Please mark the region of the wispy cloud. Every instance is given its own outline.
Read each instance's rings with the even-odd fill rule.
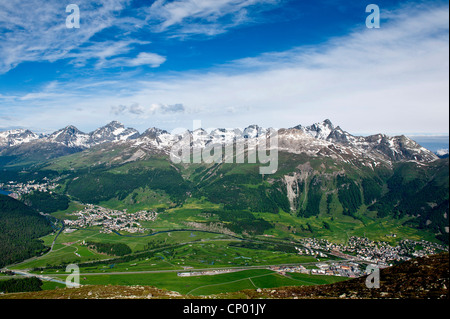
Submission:
[[[118,57],[128,54],[138,46],[150,44],[150,41],[143,41],[125,36],[113,39],[92,39],[97,35],[109,28],[123,29],[125,35],[131,26],[140,21],[133,17],[121,17],[120,12],[125,9],[132,0],[101,0],[93,1],[81,0],[77,2],[80,10],[81,25],[79,29],[67,29],[65,23],[68,13],[64,12],[66,3],[56,0],[40,1],[36,0],[26,1],[13,0],[0,2],[0,74],[5,73],[24,62],[53,62],[63,59],[68,59],[71,63],[81,68],[91,61],[96,68],[124,66],[132,66],[148,64],[155,68],[164,62],[161,57],[153,53],[148,53],[130,60]]]
[[[120,116],[128,114],[136,115],[141,116],[148,116],[156,114],[165,114],[184,113],[185,109],[184,105],[179,103],[173,105],[153,103],[148,106],[144,106],[138,103],[133,103],[129,106],[123,105],[115,105],[111,106],[110,112],[116,116]]]
[[[138,45],[151,43],[147,41],[131,40],[125,40],[113,41],[109,40],[102,42],[88,42],[84,45],[71,51],[71,52],[67,54],[67,58],[72,58],[72,63],[78,66],[83,66],[90,60],[96,60],[96,67],[98,68],[110,65],[109,60],[115,57],[130,53],[136,44],[140,44]]]
[[[448,133],[449,97],[449,66],[448,5],[440,6],[409,6],[407,16],[403,8],[389,12],[380,29],[367,29],[364,25],[356,27],[350,34],[335,38],[316,46],[300,47],[281,52],[271,52],[239,60],[200,72],[183,72],[134,80],[114,78],[102,85],[91,78],[67,85],[58,84],[41,92],[71,94],[70,99],[57,98],[53,100],[33,100],[33,106],[40,108],[38,112],[31,111],[25,102],[17,99],[7,105],[16,108],[11,114],[24,114],[20,120],[7,123],[0,119],[0,125],[32,126],[36,123],[54,123],[55,127],[78,121],[91,129],[99,123],[116,118],[140,129],[156,126],[166,129],[177,127],[190,127],[193,119],[200,119],[209,127],[241,127],[255,123],[265,126],[284,127],[311,123],[328,118],[350,132],[416,133],[420,132],[437,133]]]
[[[157,68],[166,61],[166,57],[162,56],[158,54],[146,52],[141,52],[135,58],[123,57],[115,58],[104,62],[107,67],[112,67],[123,66],[134,67],[146,65],[152,68]]]
[[[80,0],[76,2],[80,9],[81,24],[79,29],[67,29],[65,24],[68,14],[65,10],[67,3],[56,0],[31,0],[27,1],[10,0],[0,2],[0,74],[4,74],[24,62],[53,62],[63,59],[69,59],[69,62],[79,67],[84,67],[88,62],[92,62],[95,68],[126,66],[132,67],[146,65],[155,68],[165,62],[166,57],[147,51],[129,59],[128,55],[137,46],[149,44],[149,41],[140,41],[138,35],[141,30],[150,29],[157,32],[176,31],[166,35],[168,37],[184,34],[204,34],[213,35],[224,32],[231,27],[250,21],[251,17],[248,11],[269,4],[275,4],[281,0],[189,0],[165,1],[157,0],[151,6],[147,5],[131,9],[132,0]],[[114,29],[110,38],[95,37],[109,29]],[[127,9],[135,15],[121,14]]]
[[[24,1],[16,0],[0,2],[0,73],[5,73],[19,64],[28,61],[48,61],[53,62],[70,56],[70,52],[79,48],[90,40],[96,34],[112,26],[120,26],[121,20],[116,16],[131,0],[101,0],[93,1],[81,0],[76,2],[80,6],[81,25],[80,29],[66,29],[65,22],[68,15],[65,11],[67,3],[56,0],[41,1],[37,0]],[[119,42],[113,47],[106,48],[104,43],[95,48],[93,43],[83,53],[85,60],[87,55],[101,59],[109,55],[120,53]],[[119,51],[111,52],[115,49]]]
[[[173,31],[176,36],[184,36],[196,34],[201,34],[210,36],[222,33],[231,28],[245,23],[249,23],[254,17],[249,13],[255,11],[272,9],[274,4],[278,4],[281,0],[204,0],[200,1],[196,0],[179,0],[175,1],[157,0],[152,5],[147,11],[147,22],[154,27],[155,32]]]

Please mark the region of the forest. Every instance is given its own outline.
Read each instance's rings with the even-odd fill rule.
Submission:
[[[0,195],[0,267],[20,261],[43,253],[49,249],[38,238],[48,234],[52,232],[51,225],[45,217],[38,214],[35,210],[16,200],[8,196]]]
[[[225,222],[227,228],[232,231],[236,233],[248,232],[254,235],[259,235],[264,233],[264,231],[273,228],[273,225],[267,221],[263,219],[254,217],[254,215],[247,211],[235,210],[217,210],[219,211],[209,212],[205,211],[204,213],[212,213],[218,216],[220,221]]]
[[[70,181],[67,186],[67,193],[80,201],[94,204],[114,198],[118,198],[120,201],[124,199],[136,189],[148,187],[151,189],[165,191],[169,196],[172,201],[178,203],[183,202],[189,189],[189,185],[175,169],[154,169],[150,170],[131,170],[126,174],[118,174],[99,171],[88,174],[82,175],[77,178]]]
[[[24,278],[18,279],[15,278],[7,280],[0,280],[0,292],[7,293],[23,292],[38,291],[42,291],[42,282],[39,278],[33,277],[28,278]]]
[[[131,248],[127,245],[123,243],[108,243],[90,242],[86,242],[86,245],[91,248],[96,250],[97,252],[102,253],[109,255],[116,256],[123,256],[129,254],[133,253],[132,252]]]
[[[36,191],[31,193],[23,195],[21,199],[24,203],[28,205],[41,212],[49,214],[61,210],[66,210],[69,206],[70,199],[67,196],[53,193]]]

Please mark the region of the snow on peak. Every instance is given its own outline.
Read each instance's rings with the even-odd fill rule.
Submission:
[[[368,136],[355,136],[343,130],[339,126],[335,127],[329,119],[305,127],[300,125],[290,129],[279,129],[279,148],[284,151],[294,153],[306,153],[315,156],[330,156],[334,158],[344,160],[350,156],[354,156],[363,159],[390,162],[394,161],[411,160],[428,162],[438,159],[437,155],[423,148],[412,140],[404,136],[389,137],[383,134],[379,134]],[[13,130],[0,133],[0,148],[22,144],[38,139],[44,142],[58,143],[71,147],[83,149],[107,142],[132,141],[131,145],[139,145],[166,151],[176,143],[187,136],[191,142],[191,147],[200,148],[217,144],[228,144],[241,139],[257,139],[267,131],[257,125],[250,125],[242,131],[238,129],[214,129],[208,132],[200,128],[194,131],[187,130],[184,134],[171,134],[166,131],[154,127],[147,129],[141,136],[138,131],[132,128],[127,128],[118,121],[113,121],[108,124],[90,133],[83,133],[74,126],[68,126],[47,136],[39,136],[27,130]],[[448,154],[448,150],[441,150],[437,154]]]
[[[26,129],[14,129],[12,130],[11,130],[0,132],[0,147],[6,147],[19,145],[21,144],[30,142],[34,140],[39,139],[39,135],[36,134]]]
[[[313,137],[318,139],[325,140],[327,139],[331,132],[335,129],[332,123],[329,119],[327,119],[323,121],[324,122],[314,124],[306,127],[304,127],[301,125],[294,127],[301,130]]]

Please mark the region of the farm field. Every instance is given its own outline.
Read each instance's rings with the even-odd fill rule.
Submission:
[[[176,273],[136,274],[104,275],[87,275],[81,280],[81,284],[96,285],[147,285],[178,292],[177,293],[195,296],[214,294],[239,291],[245,289],[270,288],[285,286],[292,286],[309,285],[331,283],[345,280],[348,278],[325,276],[301,275],[289,277],[280,275],[273,271],[265,269],[256,269],[252,270],[245,270],[231,273],[208,276],[178,277]]]
[[[69,234],[61,234],[56,241],[53,251],[45,255],[11,268],[14,269],[29,269],[53,266],[58,266],[65,263],[73,263],[82,264],[81,269],[85,272],[127,271],[132,269],[134,271],[151,271],[161,269],[209,268],[224,267],[259,266],[285,264],[312,263],[318,261],[312,256],[301,256],[296,253],[261,249],[251,249],[234,245],[240,242],[225,235],[191,231],[162,233],[149,237],[125,237],[114,234],[103,234],[93,230],[79,230]],[[88,241],[108,243],[119,243],[126,244],[132,249],[132,253],[127,262],[114,262],[108,263],[108,260],[118,258],[117,256],[110,256],[98,253],[81,244],[84,240]],[[60,269],[45,269],[43,273],[54,273]],[[87,266],[86,262],[96,262],[100,265]],[[50,236],[46,236],[46,242],[50,242]],[[137,254],[140,256],[133,259],[133,254]],[[148,255],[144,255],[146,251],[150,251]]]
[[[268,269],[271,265],[302,265],[308,269],[316,269],[315,264],[331,259],[297,254],[290,242],[306,237],[322,238],[339,243],[347,243],[350,236],[368,236],[374,239],[387,241],[395,245],[401,238],[424,238],[423,234],[418,230],[403,226],[408,217],[397,220],[385,218],[376,221],[366,216],[357,219],[344,215],[338,209],[330,215],[324,214],[300,219],[293,215],[280,210],[278,214],[252,212],[255,220],[263,219],[274,226],[255,236],[250,236],[243,234],[229,235],[216,232],[212,229],[201,231],[189,230],[193,224],[204,225],[222,222],[222,207],[202,199],[188,199],[182,207],[166,208],[160,212],[156,221],[142,221],[142,226],[150,230],[142,234],[114,233],[104,233],[99,226],[63,231],[56,238],[56,232],[40,238],[47,247],[53,246],[52,250],[41,256],[30,259],[9,268],[20,270],[27,270],[39,275],[47,275],[66,280],[65,266],[69,264],[77,264],[80,268],[81,285],[147,285],[195,296],[235,292],[245,289],[272,288],[276,287],[326,284],[348,279],[341,277],[287,273],[283,275]],[[130,249],[124,257],[99,251],[84,243],[96,243],[106,245],[124,245]],[[212,275],[181,277],[176,273],[200,270],[227,269],[234,272]],[[71,202],[67,210],[54,213],[51,215],[60,219],[72,219],[71,213],[84,208],[80,203]],[[113,209],[123,209],[120,203],[111,200],[100,205]],[[43,290],[49,290],[64,286],[58,283],[44,281]],[[130,211],[147,208],[140,205],[134,205]],[[397,238],[385,236],[396,232]],[[135,198],[142,195],[151,193],[144,191]]]
[[[81,285],[147,285],[195,296],[239,291],[245,289],[266,288],[334,282],[345,278],[326,276],[315,276],[296,274],[284,276],[266,268],[270,265],[303,264],[311,269],[318,260],[312,256],[302,256],[292,252],[276,250],[262,246],[247,248],[245,242],[223,234],[189,231],[174,231],[146,237],[129,237],[100,233],[96,227],[91,229],[82,229],[69,233],[61,233],[57,238],[52,251],[44,255],[11,267],[11,269],[30,270],[37,275],[49,275],[64,281],[66,277],[64,264],[73,263],[80,265]],[[132,253],[124,257],[112,256],[97,252],[83,244],[83,241],[117,244],[125,244],[131,248]],[[176,274],[180,272],[194,271],[198,269],[223,269],[234,270],[233,272],[211,275],[181,277]],[[43,289],[47,290],[61,287],[60,283],[44,282]],[[46,245],[50,245],[56,235],[52,234],[42,238]]]

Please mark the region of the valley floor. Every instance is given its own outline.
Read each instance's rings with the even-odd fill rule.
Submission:
[[[148,286],[138,285],[129,286],[115,285],[85,285],[79,288],[73,289],[68,288],[29,293],[21,293],[0,295],[0,299],[113,299],[184,299],[197,298],[220,299],[334,299],[433,299],[448,299],[449,273],[449,256],[448,252],[416,259],[382,270],[380,275],[381,281],[380,288],[368,289],[365,284],[366,277],[348,280],[330,284],[312,285],[304,285],[297,287],[285,287],[257,288],[254,284],[259,282],[257,278],[272,275],[268,272],[259,275],[255,272],[244,271],[240,273],[248,277],[229,282],[234,284],[238,282],[247,280],[252,282],[254,287],[243,287],[238,291],[227,293],[218,293],[210,289],[208,297],[195,296],[191,294],[182,294],[164,289],[159,289]],[[202,289],[208,286],[198,287]]]

